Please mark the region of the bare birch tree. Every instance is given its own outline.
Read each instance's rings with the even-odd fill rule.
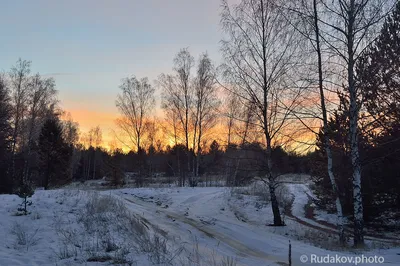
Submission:
[[[344,89],[349,93],[349,142],[353,172],[353,193],[354,215],[354,246],[362,246],[364,243],[363,230],[364,225],[361,180],[361,167],[359,155],[358,126],[359,111],[362,104],[359,97],[360,93],[355,77],[355,65],[364,50],[374,38],[376,28],[392,8],[394,1],[376,0],[341,0],[333,1],[321,0],[323,14],[317,18],[321,26],[319,35],[328,45],[331,52],[338,60],[339,70],[337,78],[345,83]]]
[[[55,82],[53,78],[44,78],[37,74],[30,78],[27,87],[28,88],[27,95],[27,108],[25,121],[26,121],[24,130],[25,142],[23,145],[25,150],[25,155],[24,171],[23,175],[27,181],[30,176],[30,171],[31,165],[33,144],[38,138],[42,127],[50,108],[54,108],[57,103],[57,92],[55,88]]]
[[[201,55],[197,67],[197,74],[194,86],[193,109],[192,113],[193,131],[193,151],[196,155],[196,160],[194,164],[194,176],[198,177],[199,173],[200,159],[202,148],[203,137],[208,130],[215,126],[217,115],[217,110],[220,104],[217,96],[217,92],[215,76],[215,71],[211,61],[206,53]]]
[[[139,80],[135,77],[123,79],[120,89],[123,91],[117,98],[116,105],[122,117],[117,120],[117,125],[128,137],[131,142],[138,153],[142,147],[142,137],[144,136],[146,128],[145,125],[146,119],[148,119],[155,105],[155,100],[154,96],[155,90],[149,82],[147,78],[143,78]]]
[[[221,15],[221,22],[228,38],[221,43],[226,65],[225,75],[229,84],[235,86],[238,93],[255,105],[255,112],[259,126],[265,136],[266,160],[266,180],[268,184],[271,198],[271,204],[274,217],[274,225],[279,226],[283,224],[275,191],[278,185],[277,175],[273,170],[273,165],[271,154],[275,139],[285,129],[292,110],[296,105],[299,94],[295,82],[296,76],[295,71],[298,67],[298,50],[302,43],[296,38],[297,34],[285,19],[278,5],[278,1],[272,0],[243,0],[231,10],[226,0],[222,0],[223,11]]]
[[[164,134],[166,134],[167,138],[169,138],[171,143],[176,147],[178,144],[182,142],[182,140],[180,136],[179,127],[180,123],[178,120],[177,112],[174,112],[175,108],[169,107],[163,105],[164,112],[165,116],[164,121],[166,126],[162,126],[162,130]],[[185,177],[183,173],[181,173],[181,158],[180,149],[176,149],[177,172],[173,170],[174,174],[174,177],[178,177],[178,185],[180,186],[184,186],[185,182]],[[172,168],[171,164],[169,167]]]
[[[303,0],[301,1],[287,1],[286,9],[289,11],[287,19],[292,20],[296,17],[300,19],[301,23],[296,29],[310,42],[312,52],[315,56],[316,60],[316,64],[314,64],[315,60],[311,59],[311,65],[315,65],[317,75],[317,79],[310,78],[310,71],[304,74],[307,79],[311,80],[310,85],[312,91],[314,89],[313,85],[317,84],[317,93],[320,105],[315,104],[311,110],[306,108],[302,110],[298,117],[302,122],[304,124],[308,124],[307,128],[316,135],[318,135],[318,131],[313,129],[310,123],[303,121],[303,117],[306,117],[305,120],[310,119],[319,119],[322,121],[323,135],[324,136],[323,143],[327,160],[327,171],[332,187],[333,193],[335,196],[335,200],[337,216],[337,224],[339,235],[339,240],[343,245],[345,241],[343,209],[335,176],[333,170],[333,157],[331,149],[330,139],[328,129],[328,111],[325,87],[324,83],[326,79],[326,73],[324,76],[323,59],[323,47],[327,46],[321,41],[319,15],[320,17],[320,0],[309,1]]]
[[[25,114],[27,110],[28,88],[30,69],[31,62],[25,60],[19,59],[14,67],[13,66],[9,74],[10,78],[11,99],[13,108],[12,117],[12,129],[13,127],[11,150],[12,154],[11,167],[11,176],[14,181],[15,175],[15,158],[19,143],[20,143],[23,124]]]
[[[162,108],[167,112],[174,115],[178,122],[179,128],[182,132],[188,160],[187,161],[187,172],[190,173],[190,162],[189,158],[190,144],[190,136],[191,126],[190,115],[193,103],[193,87],[191,83],[191,72],[194,65],[194,59],[187,48],[181,49],[174,59],[174,75],[168,75],[162,74],[159,76],[158,83],[162,90]]]

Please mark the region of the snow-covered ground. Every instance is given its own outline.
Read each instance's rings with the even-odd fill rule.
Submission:
[[[283,214],[287,227],[273,227],[265,225],[272,222],[272,212],[267,199],[262,199],[265,189],[261,183],[256,183],[246,188],[130,188],[96,191],[73,188],[45,191],[36,191],[32,199],[33,205],[28,207],[31,213],[26,216],[15,216],[16,211],[21,201],[16,195],[0,195],[2,203],[0,225],[0,265],[107,265],[111,264],[134,265],[154,265],[158,263],[169,265],[287,265],[289,240],[292,246],[292,265],[321,265],[321,262],[310,263],[311,256],[347,256],[352,259],[374,256],[382,256],[386,265],[400,265],[400,248],[386,248],[390,245],[383,241],[381,246],[378,238],[375,242],[369,241],[370,249],[354,252],[341,250],[334,246],[336,235],[318,229],[324,226],[306,217],[304,207],[313,196],[306,183],[288,183],[283,190],[279,191],[279,198],[285,203],[282,207]],[[306,263],[301,262],[302,255],[309,256]],[[380,265],[376,263],[358,263],[358,265]],[[353,263],[335,263],[335,265],[356,265]],[[322,212],[318,218],[324,219],[327,215]]]

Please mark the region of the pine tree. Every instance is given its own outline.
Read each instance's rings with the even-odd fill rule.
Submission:
[[[371,178],[369,183],[374,192],[369,205],[372,206],[374,213],[378,214],[386,210],[397,211],[400,204],[400,183],[398,161],[400,153],[400,41],[400,0],[396,6],[392,14],[386,19],[384,24],[376,41],[363,53],[357,66],[357,79],[366,110],[364,127],[364,131],[367,132],[368,142],[372,144],[367,151],[367,159],[364,163],[366,168],[365,171],[370,173]]]
[[[376,122],[374,125],[385,131],[400,123],[400,118],[400,28],[400,0],[394,11],[386,20],[377,39],[362,55],[357,66],[357,77],[361,93],[364,100],[364,105],[369,113]]]
[[[33,196],[34,192],[34,188],[33,184],[29,181],[27,180],[23,180],[18,189],[16,194],[24,201],[19,205],[18,211],[18,215],[26,215],[30,213],[29,211],[28,213],[27,206],[28,206],[32,205],[32,201],[28,199],[31,198]]]
[[[70,176],[68,172],[69,168],[69,163],[72,153],[72,149],[63,138],[62,127],[57,117],[51,117],[46,120],[41,131],[39,138],[39,157],[42,180],[42,184],[45,189],[47,189],[51,186],[63,184],[67,183]]]
[[[8,92],[3,79],[0,76],[0,193],[12,193],[12,181],[8,173],[9,160],[11,155],[10,150],[10,144],[11,128],[10,124],[11,114],[11,107]]]

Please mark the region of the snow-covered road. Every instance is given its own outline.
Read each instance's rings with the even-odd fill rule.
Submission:
[[[227,188],[184,188],[150,189],[144,188],[142,189],[126,189],[114,191],[115,194],[129,202],[131,210],[136,212],[174,237],[184,242],[194,237],[201,240],[202,249],[208,251],[213,250],[224,256],[232,256],[237,258],[240,265],[285,265],[288,261],[288,245],[290,239],[292,246],[292,265],[308,265],[300,260],[302,255],[312,256],[311,254],[322,257],[327,255],[334,256],[338,255],[349,256],[356,256],[352,253],[329,251],[293,239],[290,235],[286,236],[280,232],[288,228],[276,228],[265,226],[266,217],[257,223],[252,216],[248,222],[239,221],[227,204],[228,198],[232,196]],[[397,265],[400,260],[400,256],[393,251],[384,256],[387,265]],[[305,230],[301,226],[296,230]],[[371,256],[377,252],[368,252]],[[353,265],[345,263],[335,265]],[[271,215],[266,212],[265,216]]]
[[[30,208],[31,214],[26,216],[15,216],[20,200],[16,195],[0,195],[1,206],[0,211],[0,240],[0,266],[20,265],[108,265],[107,262],[88,262],[85,250],[77,246],[78,254],[64,258],[65,248],[62,240],[71,235],[64,235],[62,239],[59,232],[70,232],[80,239],[80,234],[86,234],[77,217],[85,217],[86,203],[97,194],[102,194],[104,199],[117,198],[121,199],[121,204],[137,216],[141,217],[140,221],[147,227],[168,239],[171,250],[185,249],[185,256],[192,251],[206,260],[211,258],[220,262],[227,258],[236,258],[236,265],[287,265],[289,240],[292,245],[292,265],[322,265],[318,262],[310,263],[311,257],[344,256],[354,259],[358,256],[382,256],[386,265],[400,265],[400,248],[385,249],[378,246],[371,246],[370,251],[363,250],[356,253],[348,251],[333,251],[317,247],[313,237],[317,237],[325,243],[332,241],[318,231],[285,216],[287,226],[281,227],[265,226],[273,220],[270,205],[249,194],[247,189],[237,192],[230,188],[206,188],[131,188],[98,191],[75,189],[64,189],[45,191],[37,191],[33,197],[33,204]],[[303,209],[307,199],[304,195],[307,188],[299,185],[294,185],[286,192],[295,196],[292,208],[293,214],[305,220]],[[20,231],[35,240],[36,244],[24,245],[16,245],[16,234],[12,232],[18,223],[24,228]],[[145,254],[132,254],[138,265],[150,265]],[[379,265],[379,263],[359,263],[357,265]],[[336,263],[333,265],[356,265],[353,263]],[[88,235],[81,235],[83,240],[91,240]],[[205,263],[195,265],[223,265],[221,264]],[[308,262],[303,262],[305,256],[309,258]],[[181,265],[194,265],[189,262]],[[119,241],[117,234],[114,241]],[[63,231],[59,228],[70,230]]]
[[[191,238],[202,239],[200,243],[202,251],[211,252],[218,250],[222,255],[236,257],[239,265],[285,265],[285,258],[280,258],[279,256],[275,256],[273,252],[267,252],[257,245],[257,236],[252,231],[244,230],[243,226],[231,222],[227,223],[213,217],[205,216],[197,216],[198,219],[188,217],[181,213],[177,212],[152,204],[132,195],[126,194],[122,196],[131,206],[131,210],[148,220],[154,225],[163,228],[176,238],[179,237],[180,241],[190,243],[190,239],[186,239],[187,237]],[[208,199],[219,194],[222,191],[207,193],[201,193],[195,196],[191,196],[183,201],[179,206],[183,206],[189,204],[194,206],[201,202],[208,201],[208,204],[204,207],[212,209],[211,203]],[[186,237],[185,232],[190,232]]]

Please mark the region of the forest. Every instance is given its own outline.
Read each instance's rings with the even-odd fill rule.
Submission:
[[[96,126],[84,133],[66,110],[61,109],[55,79],[33,72],[34,66],[29,60],[20,59],[7,71],[0,75],[0,194],[33,195],[34,188],[55,189],[71,183],[102,179],[105,186],[120,187],[128,186],[145,187],[160,184],[182,187],[215,186],[239,187],[247,185],[256,179],[265,183],[268,187],[273,215],[273,226],[285,225],[276,191],[282,184],[281,176],[292,173],[310,175],[314,183],[313,190],[318,199],[315,204],[337,215],[340,241],[344,242],[344,217],[351,219],[355,246],[364,246],[364,229],[382,226],[382,220],[399,220],[400,213],[400,2],[379,0],[297,1],[263,0],[243,0],[235,6],[221,0],[220,24],[223,34],[220,44],[224,63],[216,65],[207,53],[192,55],[188,46],[176,51],[169,73],[160,73],[155,81],[133,75],[121,79],[119,91],[114,100],[120,116],[115,122],[112,143],[104,143],[102,129]],[[400,229],[388,225],[389,230]]]

